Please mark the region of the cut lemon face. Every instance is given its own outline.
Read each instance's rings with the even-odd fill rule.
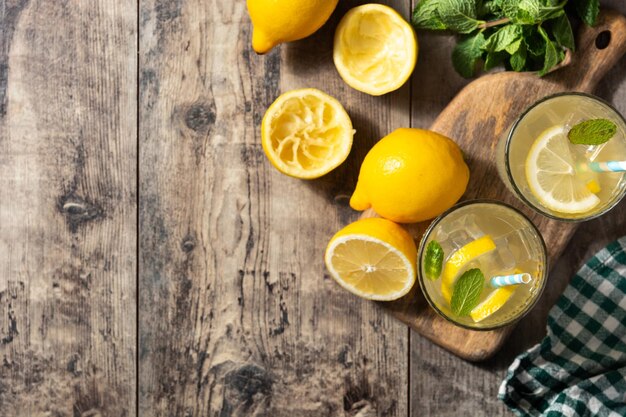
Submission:
[[[600,199],[588,188],[585,182],[577,176],[569,148],[566,128],[562,125],[558,125],[545,130],[534,142],[527,157],[525,168],[527,182],[532,193],[542,205],[551,210],[563,213],[584,213],[590,211],[600,203]]]
[[[493,314],[497,311],[510,299],[514,292],[516,286],[505,286],[497,289],[489,294],[485,300],[473,309],[470,313],[471,318],[476,322],[479,322]]]
[[[352,9],[342,18],[335,32],[333,55],[335,65],[340,75],[348,85],[362,92],[377,96],[396,90],[403,85],[410,76],[415,66],[418,50],[417,38],[410,24],[392,8],[379,4],[366,4]]]
[[[294,177],[304,179],[317,178],[329,172],[341,164],[347,157],[351,149],[354,132],[350,118],[343,107],[337,100],[317,89],[300,89],[287,92],[277,98],[267,110],[262,121],[262,146],[270,162],[281,172]]]
[[[496,246],[493,240],[489,235],[486,235],[468,243],[450,255],[444,266],[442,277],[441,291],[444,298],[449,304],[451,301],[453,288],[461,270],[468,264],[479,257],[494,250]]]
[[[415,267],[416,263],[417,251],[413,238],[400,226],[388,220],[380,218],[369,218],[357,221],[345,227],[333,236],[327,247],[325,255],[325,263],[331,275],[337,283],[350,292],[361,297],[372,300],[388,301],[397,299],[408,293],[415,283],[416,277]]]

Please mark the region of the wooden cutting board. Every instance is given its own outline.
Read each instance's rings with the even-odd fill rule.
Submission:
[[[507,190],[498,175],[495,164],[495,151],[498,138],[526,108],[542,97],[559,92],[568,91],[592,92],[598,82],[605,74],[626,52],[626,17],[616,12],[603,9],[594,28],[582,27],[577,37],[577,51],[571,56],[568,64],[542,78],[530,73],[503,72],[483,76],[466,86],[449,104],[434,122],[430,129],[454,139],[465,152],[471,175],[468,188],[462,199],[488,198],[503,201],[516,207],[529,216],[541,232],[548,248],[550,264],[554,264],[574,232],[576,224],[555,221],[536,213],[525,206],[511,193]],[[485,360],[496,352],[513,329],[514,325],[492,331],[471,331],[456,326],[437,315],[428,305],[417,284],[408,295],[399,300],[380,304],[393,315],[430,340],[462,358],[472,361]],[[429,223],[425,222],[407,226],[418,242]],[[371,217],[376,215],[372,210],[364,212],[363,217]]]

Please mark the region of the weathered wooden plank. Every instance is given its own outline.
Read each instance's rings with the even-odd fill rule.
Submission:
[[[135,410],[136,294],[136,4],[129,1],[70,1],[0,0],[0,358],[0,416],[132,416]]]
[[[440,416],[459,416],[459,403],[471,415],[513,416],[496,398],[498,386],[504,377],[507,368],[517,355],[543,338],[547,314],[566,286],[569,278],[590,255],[611,241],[626,234],[626,203],[622,203],[604,217],[582,224],[552,271],[543,296],[531,313],[519,323],[499,353],[489,361],[476,365],[461,360],[426,340],[416,333],[411,332],[411,366],[410,405],[412,414]],[[453,44],[452,37],[418,32],[422,55],[413,78],[413,86],[418,85],[417,79],[425,88],[421,91],[413,90],[413,103],[412,122],[414,126],[429,126],[438,114],[467,82],[455,74],[449,59]],[[618,65],[607,74],[598,87],[596,94],[612,102],[622,113],[626,115],[626,83],[623,78],[626,73],[626,58],[622,58]],[[626,13],[624,5],[618,1],[607,1],[602,3]]]
[[[406,327],[385,314],[377,305],[349,296],[323,273],[323,249],[333,232],[359,216],[347,206],[363,157],[373,143],[394,128],[409,125],[409,88],[378,99],[353,91],[342,82],[332,64],[332,35],[340,16],[357,2],[343,0],[329,23],[315,37],[278,48],[262,58],[250,49],[250,27],[244,2],[147,0],[141,3],[140,73],[140,198],[140,414],[147,416],[403,416],[407,415],[407,387],[408,333]],[[347,163],[330,175],[309,183],[281,175],[268,164],[260,145],[259,125],[266,108],[283,91],[299,87],[318,87],[334,95],[345,105],[357,129],[354,150]],[[397,2],[399,10],[408,17],[408,2]]]

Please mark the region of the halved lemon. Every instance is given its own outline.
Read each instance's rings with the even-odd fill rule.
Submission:
[[[388,301],[397,299],[408,293],[415,283],[416,277],[415,269],[417,253],[415,242],[408,232],[396,223],[380,218],[367,218],[352,223],[335,234],[328,244],[325,255],[325,263],[332,277],[344,288],[354,294],[367,299],[373,300]]]
[[[269,160],[279,171],[296,178],[307,179],[317,178],[329,172],[341,164],[347,157],[351,149],[354,132],[351,120],[343,107],[336,99],[317,89],[309,88],[289,91],[278,97],[267,110],[262,121],[262,146]]]
[[[468,243],[456,251],[452,253],[444,265],[442,276],[441,290],[444,298],[449,304],[451,301],[453,288],[461,270],[472,261],[485,254],[495,250],[496,246],[491,236],[485,235]]]
[[[418,51],[418,45],[416,36],[410,24],[392,8],[379,4],[366,4],[351,9],[341,20],[335,32],[333,54],[334,63],[340,75],[346,83],[357,90],[376,96],[396,90],[404,84],[412,73],[416,63]]]
[[[556,125],[542,132],[532,146],[527,157],[525,168],[526,178],[532,193],[542,205],[551,210],[563,213],[584,213],[589,211],[599,204],[600,200],[587,186],[584,180],[577,176],[574,163],[569,149],[566,126]]]

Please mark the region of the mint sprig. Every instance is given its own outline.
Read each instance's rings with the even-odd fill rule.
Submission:
[[[412,23],[418,29],[439,30],[448,30],[459,34],[460,38],[452,54],[452,60],[454,67],[459,74],[467,78],[474,76],[482,63],[485,71],[502,64],[507,70],[522,71],[537,71],[540,76],[547,74],[564,59],[566,50],[574,51],[575,43],[570,21],[564,9],[569,0],[420,0],[413,12]],[[585,23],[591,26],[595,23],[599,10],[599,0],[572,0],[575,11]]]
[[[471,310],[475,308],[479,303],[480,295],[484,286],[485,278],[481,270],[476,268],[465,271],[455,283],[451,300],[451,308],[454,314],[461,316],[466,316],[470,314]]]
[[[572,144],[593,145],[599,145],[605,143],[613,137],[617,131],[617,125],[608,119],[590,119],[577,124],[568,133],[568,138]]]
[[[441,274],[444,256],[444,252],[442,247],[437,241],[433,240],[427,245],[426,250],[424,266],[424,271],[427,278],[431,280],[437,280]]]

